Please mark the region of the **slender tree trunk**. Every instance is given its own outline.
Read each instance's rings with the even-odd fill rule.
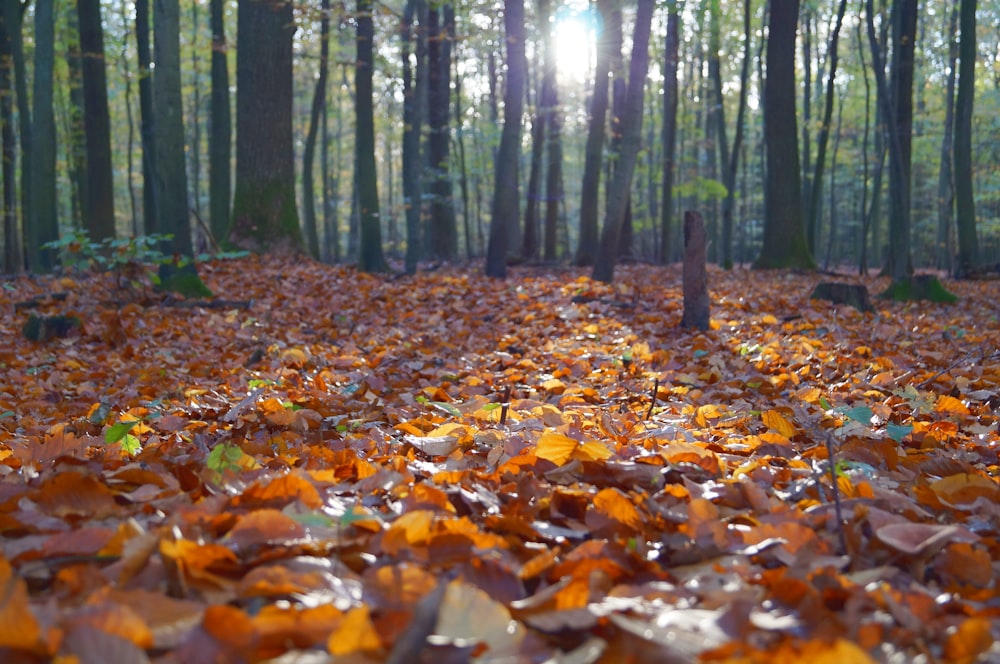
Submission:
[[[530,260],[536,259],[538,255],[538,243],[539,209],[541,185],[541,176],[543,168],[545,125],[541,101],[541,94],[536,84],[535,111],[532,121],[531,142],[531,154],[526,195],[521,251],[524,258]],[[535,70],[540,69],[536,63]]]
[[[33,172],[32,127],[31,105],[28,94],[27,73],[24,50],[23,19],[27,5],[18,0],[6,0],[2,4],[10,42],[13,65],[18,125],[18,134],[21,156],[20,183],[19,192],[22,226],[28,226],[34,218],[31,209],[31,188],[30,179]]]
[[[325,112],[328,71],[330,0],[322,0],[320,10],[320,57],[311,108],[309,125],[303,152],[302,171],[303,201],[303,222],[309,253],[317,260],[320,256],[320,249],[316,215],[313,168],[315,159],[315,151],[321,116]]]
[[[541,103],[544,109],[544,114],[547,155],[544,226],[544,259],[553,262],[556,258],[559,207],[563,199],[562,178],[561,112],[559,106],[556,57],[549,18],[551,14],[549,0],[540,0],[539,7],[545,9],[539,13],[543,18],[542,26],[545,49]]]
[[[518,166],[521,136],[526,61],[524,40],[525,26],[523,0],[504,0],[504,18],[507,52],[507,74],[504,95],[504,124],[496,160],[493,201],[485,270],[487,277],[506,278],[506,261],[509,243],[519,218],[519,170]]]
[[[143,194],[143,228],[145,233],[152,234],[160,231],[156,218],[155,179],[154,112],[151,73],[151,52],[149,0],[136,0],[136,33],[139,85],[140,109],[140,133],[142,146]]]
[[[428,42],[427,53],[428,79],[428,167],[430,202],[428,249],[433,257],[442,260],[453,260],[457,254],[457,229],[450,168],[450,101],[451,97],[450,82],[452,43],[450,36],[454,22],[454,12],[450,2],[438,3],[430,3],[428,14]]]
[[[957,32],[959,12],[959,0],[954,0],[946,30],[946,40],[948,44],[948,71],[945,96],[945,114],[940,156],[938,187],[937,268],[951,270],[953,249],[952,234],[954,215],[954,181],[952,167],[953,163],[955,95],[957,74],[958,48]]]
[[[838,62],[838,50],[839,36],[847,6],[847,0],[840,0],[835,23],[830,36],[827,52],[829,70],[826,88],[822,123],[819,132],[816,158],[808,202],[807,228],[812,230],[806,234],[810,239],[810,247],[815,250],[818,246],[820,207],[820,200],[822,196],[822,184],[834,104],[835,84]]]
[[[119,55],[119,59],[125,81],[124,97],[127,127],[126,168],[126,186],[128,194],[132,236],[137,236],[143,233],[139,218],[138,202],[133,184],[135,173],[134,155],[135,151],[135,127],[133,110],[132,77],[129,61],[131,56],[128,41],[129,36],[127,6],[125,2],[121,2],[119,8],[124,32]]]
[[[77,8],[80,31],[84,102],[84,120],[86,128],[87,176],[87,200],[88,206],[85,210],[85,224],[92,242],[114,237],[116,233],[115,222],[113,176],[110,140],[110,120],[107,91],[103,32],[100,0],[77,0]]]
[[[606,129],[606,119],[609,102],[609,92],[608,77],[610,72],[613,28],[610,24],[615,15],[611,10],[611,0],[597,0],[597,7],[601,20],[598,30],[594,83],[591,100],[585,151],[585,161],[581,187],[580,222],[580,236],[575,261],[576,265],[592,265],[596,257],[599,244],[599,227],[598,223],[600,184]]]
[[[41,248],[44,244],[58,239],[56,172],[56,130],[53,103],[54,39],[54,21],[53,0],[37,0],[35,8],[35,53],[32,137],[33,158],[32,162],[33,172],[29,181],[31,202],[29,208],[33,218],[28,222],[29,250],[29,264],[33,270],[48,272],[55,266],[56,258],[53,250]]]
[[[661,213],[661,240],[659,259],[661,263],[667,263],[671,260],[673,225],[673,188],[676,166],[678,87],[679,11],[679,2],[674,0],[669,4],[664,57],[664,76],[662,145],[663,163]]]
[[[0,167],[3,183],[2,192],[4,236],[4,269],[8,274],[23,270],[22,246],[17,219],[17,204],[15,180],[17,151],[15,131],[13,127],[14,117],[12,84],[13,76],[12,49],[6,18],[0,11],[0,149],[2,149],[2,163]]]
[[[470,190],[464,135],[464,115],[462,103],[462,90],[461,79],[457,68],[458,58],[454,58],[455,70],[453,78],[455,82],[454,91],[454,114],[456,131],[455,142],[460,176],[459,181],[463,206],[463,222],[466,257],[471,259],[474,255],[473,242],[473,228],[471,211]]]
[[[375,149],[373,96],[374,42],[374,31],[371,0],[357,0],[357,54],[355,74],[355,88],[356,94],[355,184],[357,191],[360,216],[359,223],[359,269],[368,272],[380,272],[387,269],[382,247]]]
[[[202,113],[201,90],[200,52],[198,48],[190,48],[191,70],[193,81],[191,93],[191,112],[188,120],[190,127],[190,143],[188,150],[190,161],[190,170],[191,206],[197,216],[201,219],[201,182],[202,178],[201,169],[201,119]],[[200,25],[199,11],[201,2],[192,2],[190,6],[191,10],[191,22],[192,26],[191,43],[196,44]]]
[[[226,39],[223,0],[210,0],[210,24],[212,35],[210,117],[209,136],[209,192],[210,226],[216,241],[226,238],[230,221],[232,133],[230,102],[228,60],[228,44]]]
[[[416,38],[421,40],[426,38],[426,8],[423,0],[407,0],[401,26],[403,92],[402,182],[406,225],[407,243],[405,263],[407,273],[415,273],[422,254],[421,231],[422,188],[420,172],[420,142],[423,105],[420,98],[424,91],[422,86],[415,85],[411,49],[414,19],[419,16],[419,32]],[[422,67],[418,61],[417,70]]]
[[[961,0],[960,11],[960,29],[961,33],[958,88],[956,102],[954,166],[958,244],[959,249],[957,271],[961,275],[968,275],[976,268],[978,248],[975,208],[973,191],[972,150],[971,137],[975,86],[976,32],[976,0]]]
[[[636,19],[627,91],[621,115],[621,148],[609,194],[610,202],[599,249],[592,276],[597,281],[612,282],[616,258],[619,252],[621,234],[628,208],[633,173],[641,141],[644,90],[648,69],[648,45],[655,0],[637,0]]]

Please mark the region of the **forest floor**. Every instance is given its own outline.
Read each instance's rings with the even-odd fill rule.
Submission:
[[[622,266],[613,286],[591,282],[580,269],[517,267],[506,281],[487,280],[477,265],[390,279],[305,261],[247,258],[200,265],[204,281],[228,306],[188,306],[117,285],[111,274],[7,279],[0,296],[0,661],[107,662],[545,662],[1000,662],[1000,433],[1000,304],[997,283],[947,283],[962,299],[955,305],[875,301],[875,314],[808,299],[818,275],[709,270],[713,328],[704,334],[681,329],[680,267]],[[29,314],[73,314],[83,323],[67,337],[34,343],[20,334]],[[881,292],[885,281],[848,279]]]

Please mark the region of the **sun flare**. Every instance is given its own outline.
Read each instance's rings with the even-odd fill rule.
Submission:
[[[556,61],[559,77],[566,83],[584,83],[590,74],[596,32],[593,19],[587,10],[559,12],[554,20],[554,44],[556,52]]]

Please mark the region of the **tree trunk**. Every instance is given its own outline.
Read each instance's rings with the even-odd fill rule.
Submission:
[[[377,170],[375,156],[374,116],[373,103],[374,31],[371,0],[357,0],[357,50],[355,88],[356,133],[355,146],[355,185],[357,189],[359,212],[359,268],[366,272],[380,272],[386,269],[381,240],[381,224],[377,183]]]
[[[142,162],[143,174],[143,228],[145,233],[150,234],[159,232],[156,216],[155,183],[156,179],[155,174],[154,117],[151,72],[151,48],[149,0],[136,0],[136,34],[139,82],[140,112],[140,131],[143,158]]]
[[[545,57],[543,73],[542,92],[540,102],[544,110],[545,132],[545,145],[547,149],[547,162],[546,173],[543,254],[546,261],[554,261],[556,257],[559,208],[562,201],[562,176],[561,113],[559,107],[557,76],[557,66],[550,22],[550,9],[549,0],[540,0],[539,5],[545,9],[540,13],[543,18],[542,28],[545,47]]]
[[[321,115],[325,112],[328,71],[330,0],[322,0],[320,10],[320,56],[318,66],[318,73],[315,84],[308,129],[303,152],[302,171],[303,201],[303,223],[309,252],[315,259],[319,259],[320,251],[315,202],[315,192],[313,170],[316,144]]]
[[[771,4],[769,16],[769,34],[766,47],[767,75],[764,82],[765,107],[764,112],[764,134],[766,146],[765,211],[763,246],[755,264],[756,268],[792,268],[811,269],[815,267],[805,236],[801,187],[801,174],[797,141],[795,89],[795,39],[799,0]]]
[[[504,123],[495,168],[493,201],[485,270],[487,276],[501,278],[506,277],[506,261],[510,238],[519,219],[519,205],[518,166],[521,136],[526,61],[524,39],[525,29],[523,0],[504,0],[504,17],[507,51],[507,73],[504,94]]]
[[[707,238],[703,218],[698,212],[686,211],[684,217],[683,234],[684,238],[683,281],[683,311],[681,327],[706,331],[710,324],[710,302],[707,287],[706,260]]]
[[[80,33],[84,105],[84,115],[87,161],[87,206],[84,210],[85,225],[93,242],[115,237],[116,233],[111,149],[110,144],[110,124],[105,67],[104,42],[100,0],[77,0],[77,9]]]
[[[2,161],[0,166],[3,182],[2,194],[4,235],[4,269],[6,273],[14,273],[20,271],[23,267],[20,236],[17,220],[17,206],[15,181],[16,165],[16,138],[13,126],[14,121],[12,85],[12,57],[10,40],[4,15],[0,11],[0,149],[2,149]]]
[[[218,241],[226,237],[230,221],[232,133],[231,120],[228,63],[228,45],[225,32],[224,11],[224,0],[210,0],[210,20],[212,37],[210,117],[209,138],[209,191],[210,225],[214,237]]]
[[[655,4],[654,0],[637,0],[636,19],[629,73],[628,87],[621,115],[621,148],[608,196],[610,201],[599,249],[592,276],[596,281],[611,282],[620,245],[620,240],[629,202],[632,177],[641,141],[644,90],[648,69],[648,45],[652,16]]]
[[[56,131],[53,105],[54,23],[53,0],[37,0],[35,8],[35,63],[34,74],[32,160],[33,172],[30,179],[31,199],[30,210],[33,218],[28,222],[29,252],[29,263],[33,270],[47,272],[55,266],[55,254],[53,250],[41,248],[44,244],[58,239],[56,174]]]
[[[976,0],[961,0],[960,11],[960,29],[961,33],[958,88],[956,102],[954,166],[958,244],[958,257],[957,272],[961,275],[968,275],[976,268],[978,248],[973,190],[972,147],[971,143],[976,50]]]
[[[659,261],[664,264],[670,262],[672,247],[673,186],[675,177],[676,159],[678,91],[679,8],[678,0],[673,0],[670,4],[667,24],[664,59],[663,125],[662,134],[663,167],[661,211],[661,241],[659,253]]]
[[[237,92],[237,135],[236,180],[229,241],[237,247],[256,252],[274,251],[278,252],[301,251],[303,243],[296,210],[292,115],[292,41],[294,26],[291,1],[241,0],[238,7]]]
[[[4,0],[3,7],[4,19],[7,26],[10,49],[13,65],[18,125],[18,136],[20,145],[21,161],[19,192],[22,227],[30,234],[30,230],[26,228],[34,219],[31,210],[31,187],[30,180],[33,173],[32,126],[31,104],[29,100],[25,56],[24,52],[23,19],[27,4],[17,0]]]
[[[598,29],[594,83],[591,99],[588,127],[585,149],[585,160],[581,188],[579,243],[574,263],[578,265],[592,265],[596,257],[599,243],[598,211],[599,207],[600,184],[606,128],[606,119],[609,101],[609,90],[608,79],[611,63],[612,28],[609,24],[613,19],[610,0],[597,0],[597,8],[601,19]]]
[[[426,5],[424,0],[407,0],[401,26],[403,93],[402,179],[407,241],[405,260],[406,271],[411,274],[416,272],[418,262],[422,255],[421,230],[422,188],[420,169],[420,142],[423,104],[421,98],[426,90],[418,76],[415,83],[411,52],[414,19],[419,16],[419,30],[416,39],[426,40]],[[421,54],[419,46],[417,52],[417,67],[418,71],[424,66],[419,61]]]
[[[822,184],[834,104],[835,84],[838,62],[838,50],[839,36],[846,10],[847,0],[840,0],[837,15],[830,37],[827,52],[829,68],[825,94],[823,117],[819,132],[816,158],[808,202],[807,228],[812,230],[808,234],[811,250],[817,250],[818,241],[820,210],[820,200],[822,196]]]
[[[450,2],[434,2],[429,5],[427,28],[428,106],[428,190],[431,195],[429,214],[429,235],[427,242],[430,255],[438,260],[453,260],[457,254],[457,227],[452,190],[450,166],[450,139],[451,99],[450,80],[452,45],[450,34],[454,23],[454,12]]]
[[[192,247],[187,179],[185,165],[184,133],[180,65],[179,0],[154,0],[154,47],[153,100],[158,113],[154,129],[157,215],[161,232],[173,235],[168,249],[173,255],[192,256]]]

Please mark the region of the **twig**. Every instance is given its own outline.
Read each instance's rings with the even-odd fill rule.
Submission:
[[[644,419],[647,420],[651,417],[657,399],[659,383],[659,378],[657,377],[654,382],[654,385],[651,396],[651,401],[648,409],[645,415]]]
[[[833,437],[828,431],[825,436],[828,455],[828,461],[834,501],[835,515],[841,555],[847,554],[847,546],[840,496],[839,486],[837,481],[836,466],[834,462],[834,454]]]
[[[502,403],[499,421],[500,426],[504,426],[506,421],[509,407],[509,402],[511,394],[511,386],[507,385],[504,391],[501,402]]]

